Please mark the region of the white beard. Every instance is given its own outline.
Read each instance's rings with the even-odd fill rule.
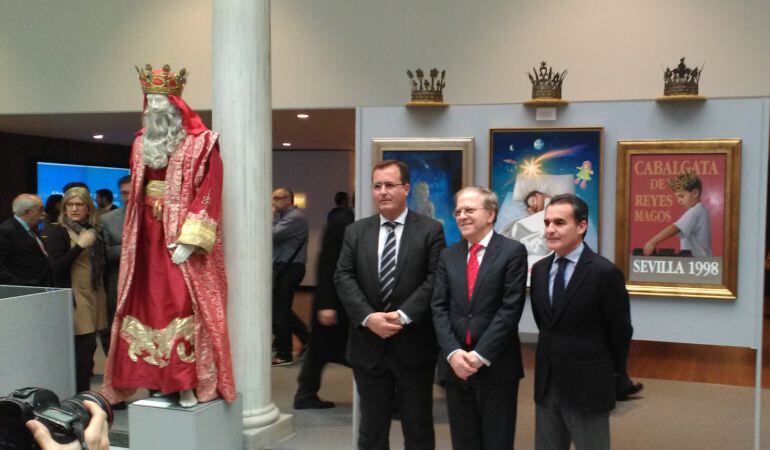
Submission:
[[[141,155],[144,164],[154,169],[160,169],[167,166],[169,156],[175,151],[186,136],[186,132],[182,124],[181,116],[178,109],[170,103],[167,108],[146,109],[143,119],[144,133],[142,137]]]

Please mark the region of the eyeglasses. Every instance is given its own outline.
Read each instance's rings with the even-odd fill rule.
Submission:
[[[383,189],[387,191],[391,191],[392,190],[397,186],[402,186],[405,184],[403,183],[394,183],[388,182],[380,183],[382,182],[372,183],[372,190],[377,191],[379,191]]]
[[[467,216],[471,216],[472,215],[477,211],[487,209],[485,208],[464,208],[462,209],[457,209],[453,211],[454,218],[455,217],[460,217],[463,213]]]
[[[69,202],[66,204],[66,208],[69,209],[78,209],[86,207],[86,204],[81,202]]]
[[[277,201],[290,198],[289,196],[273,196],[272,199],[276,201]]]

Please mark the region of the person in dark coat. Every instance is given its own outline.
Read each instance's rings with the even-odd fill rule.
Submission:
[[[345,355],[349,323],[349,319],[337,295],[334,283],[334,273],[343,242],[345,228],[355,220],[353,211],[350,207],[348,193],[339,191],[335,196],[336,207],[327,214],[327,225],[323,238],[317,268],[317,283],[313,306],[311,329],[311,343],[304,360],[298,379],[298,389],[295,395],[294,409],[322,409],[334,407],[334,402],[322,400],[317,395],[320,388],[322,372],[325,365],[330,362],[348,365]]]
[[[51,274],[49,262],[41,240],[37,233],[37,227],[44,215],[42,200],[38,196],[31,194],[21,194],[14,199],[12,206],[14,216],[0,224],[0,284],[32,286],[51,286]]]

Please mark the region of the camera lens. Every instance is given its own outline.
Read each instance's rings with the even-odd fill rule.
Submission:
[[[108,425],[111,425],[113,421],[113,411],[107,399],[97,392],[91,391],[84,391],[68,399],[61,402],[60,407],[63,410],[68,411],[78,416],[83,424],[84,428],[88,425],[91,415],[85,407],[83,401],[88,400],[95,403],[106,413],[107,417]]]

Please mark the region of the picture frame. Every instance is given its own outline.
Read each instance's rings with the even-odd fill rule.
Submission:
[[[589,209],[589,217],[585,243],[595,251],[600,251],[602,189],[603,127],[553,127],[549,128],[502,128],[490,129],[489,187],[497,194],[500,204],[495,230],[502,235],[519,241],[527,247],[529,271],[536,262],[550,254],[544,238],[544,209],[550,198],[557,194],[573,193],[586,202]]]
[[[462,240],[453,215],[455,193],[462,188],[473,184],[474,164],[474,138],[465,137],[461,138],[376,138],[372,140],[373,152],[373,166],[387,158],[405,162],[410,168],[411,183],[407,203],[410,209],[436,219],[443,224],[447,245],[451,245]]]
[[[628,291],[634,295],[722,299],[733,300],[737,297],[737,280],[741,147],[741,139],[722,139],[718,140],[678,140],[618,141],[616,219],[616,263],[625,274]]]

